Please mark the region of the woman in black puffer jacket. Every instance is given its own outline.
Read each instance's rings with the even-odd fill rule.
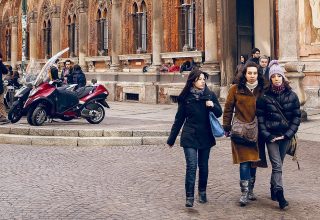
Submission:
[[[259,124],[259,130],[260,134],[264,139],[266,143],[272,167],[272,171],[270,184],[271,196],[272,200],[278,201],[281,209],[285,208],[288,204],[283,195],[282,170],[283,163],[286,152],[291,139],[297,131],[300,124],[301,113],[299,100],[295,92],[294,93],[290,87],[282,69],[276,60],[272,60],[269,65],[270,69],[269,76],[270,86],[262,97],[257,100],[257,113]]]

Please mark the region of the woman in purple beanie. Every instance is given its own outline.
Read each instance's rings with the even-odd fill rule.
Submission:
[[[297,131],[300,124],[301,111],[300,110],[300,102],[295,92],[293,92],[286,77],[282,68],[279,64],[277,60],[272,60],[269,65],[270,70],[269,73],[269,77],[270,85],[264,95],[257,100],[257,113],[259,125],[259,131],[266,143],[272,168],[270,184],[271,200],[278,201],[280,209],[284,209],[289,204],[284,197],[284,189],[282,177],[282,171],[283,163],[286,153],[290,141]]]

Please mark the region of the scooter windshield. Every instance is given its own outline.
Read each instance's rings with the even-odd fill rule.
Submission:
[[[28,65],[25,72],[22,77],[20,81],[20,83],[28,86],[29,84],[30,86],[34,85],[34,83],[37,77],[41,70],[41,63],[36,61],[32,59],[28,64]]]
[[[66,49],[62,50],[50,58],[42,68],[36,78],[33,84],[33,85],[37,87],[38,86],[42,83],[45,82],[49,81],[49,72],[50,68],[55,62],[59,57],[69,50],[69,48],[64,48]]]

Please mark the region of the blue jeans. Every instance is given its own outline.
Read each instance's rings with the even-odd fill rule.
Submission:
[[[272,171],[270,184],[273,186],[274,191],[283,190],[282,173],[282,169],[283,163],[286,153],[289,142],[289,140],[281,140],[271,143],[267,143],[267,147],[270,160],[270,161],[272,165]]]
[[[252,162],[242,162],[244,163],[240,163],[240,180],[251,180],[249,179],[256,176],[256,168],[252,168],[252,166],[251,168]]]
[[[197,165],[199,168],[199,177],[198,190],[201,192],[206,191],[208,175],[208,162],[211,148],[203,149],[188,148],[184,148],[183,147],[186,161],[186,172],[185,183],[186,197],[194,197],[194,189],[196,177]]]

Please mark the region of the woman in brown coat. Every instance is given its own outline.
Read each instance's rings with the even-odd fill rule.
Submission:
[[[229,91],[224,110],[223,117],[223,125],[227,138],[231,129],[231,124],[233,117],[234,109],[235,111],[235,117],[243,122],[252,122],[256,116],[256,100],[261,96],[264,85],[264,79],[260,72],[258,74],[258,66],[255,62],[248,61],[245,65],[241,76],[239,79],[239,83],[232,86]],[[233,160],[234,164],[240,164],[240,185],[242,194],[240,198],[240,202],[241,206],[245,206],[248,202],[248,199],[253,200],[257,199],[253,193],[256,171],[256,162],[261,162],[260,159],[258,144],[254,146],[248,146],[237,144],[233,141],[231,141]],[[264,153],[264,143],[261,143],[262,150]],[[262,161],[266,161],[264,157]],[[265,166],[267,165],[263,164],[261,165]]]

